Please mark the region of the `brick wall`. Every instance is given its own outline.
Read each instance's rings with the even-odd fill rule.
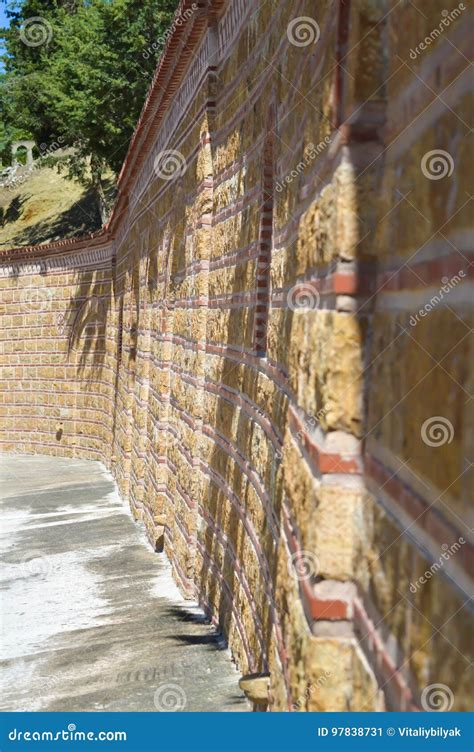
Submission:
[[[468,708],[470,614],[466,603],[473,572],[467,489],[472,488],[473,412],[469,328],[472,317],[472,243],[469,239],[467,54],[469,12],[463,9],[419,55],[414,48],[446,17],[439,1],[420,11],[406,2],[233,2],[193,10],[175,30],[161,61],[119,180],[119,197],[109,224],[98,237],[2,253],[1,445],[4,451],[34,451],[104,459],[156,548],[164,547],[183,592],[198,598],[225,633],[242,673],[270,672],[271,710],[367,710],[424,708],[436,683],[460,711]],[[448,175],[439,179],[428,152],[443,149]]]
[[[0,267],[1,309],[0,355],[1,359],[1,422],[0,445],[2,451],[38,452],[63,456],[77,455],[92,459],[109,459],[114,402],[113,379],[117,334],[111,319],[112,261],[112,243],[103,237],[87,241],[65,242],[54,247],[39,247],[33,253],[19,250],[11,254],[5,254]]]

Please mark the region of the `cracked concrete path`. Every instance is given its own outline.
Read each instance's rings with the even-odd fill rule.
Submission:
[[[195,603],[183,600],[174,584],[164,555],[152,552],[141,526],[134,522],[126,505],[119,497],[112,479],[99,462],[38,456],[0,455],[0,537],[2,566],[0,615],[1,621],[2,711],[245,711],[250,709],[238,687],[239,676],[226,649]]]

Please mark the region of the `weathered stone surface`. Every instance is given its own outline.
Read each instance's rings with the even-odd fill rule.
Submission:
[[[256,675],[246,675],[239,680],[239,686],[249,700],[258,705],[265,705],[268,703],[269,695],[270,679],[268,674],[264,675],[254,674]]]
[[[121,493],[144,524],[153,546],[163,545],[182,593],[199,599],[225,633],[241,674],[270,673],[269,710],[401,710],[419,707],[423,688],[442,682],[453,690],[455,711],[468,709],[469,617],[461,599],[472,590],[472,507],[474,419],[472,360],[472,256],[468,125],[472,108],[468,95],[469,26],[461,12],[422,50],[412,51],[444,18],[441,0],[426,5],[422,14],[405,2],[387,10],[379,0],[354,3],[302,2],[297,14],[313,21],[305,31],[320,35],[307,46],[293,43],[294,3],[255,3],[248,17],[237,0],[218,9],[218,54],[210,56],[216,30],[196,13],[188,20],[186,60],[177,62],[170,44],[165,67],[177,80],[159,79],[146,106],[142,129],[122,172],[117,210],[103,235],[34,250],[5,252],[1,257],[0,445],[3,450],[102,460],[112,468]],[[157,173],[153,160],[169,148],[183,167],[168,181]],[[347,619],[339,600],[320,597],[328,586],[356,590]],[[409,588],[461,537],[464,541],[421,587]],[[429,175],[427,154],[442,149],[446,176]]]

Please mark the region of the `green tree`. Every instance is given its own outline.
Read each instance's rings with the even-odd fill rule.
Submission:
[[[28,140],[32,138],[31,133],[15,126],[7,123],[3,120],[0,120],[0,165],[7,166],[11,164],[11,146],[14,140]],[[2,82],[5,76],[0,72],[0,101],[2,112],[4,109],[3,102],[1,96],[2,90]]]
[[[162,45],[155,43],[162,39],[172,20],[177,0],[22,0],[7,4],[12,26],[4,33],[6,53],[3,57],[5,74],[0,95],[5,123],[31,133],[38,144],[51,144],[61,137],[63,145],[75,148],[62,162],[68,172],[68,176],[94,188],[98,196],[103,220],[109,209],[103,188],[105,175],[110,172],[117,174],[122,164],[156,66],[156,57]]]

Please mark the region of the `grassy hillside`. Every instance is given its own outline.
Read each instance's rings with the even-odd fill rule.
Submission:
[[[58,174],[55,168],[43,167],[25,175],[25,181],[11,188],[0,187],[0,248],[8,248],[49,242],[81,235],[97,230],[101,225],[100,215],[92,192]]]

